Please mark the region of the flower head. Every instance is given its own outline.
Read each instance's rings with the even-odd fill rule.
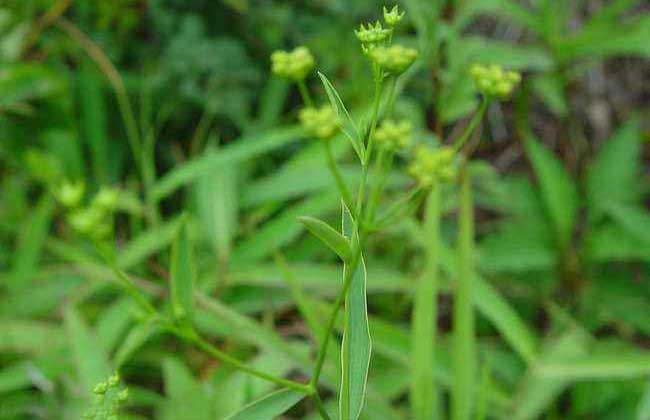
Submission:
[[[413,63],[418,56],[418,52],[416,49],[405,47],[401,45],[392,45],[394,46],[386,47],[380,46],[368,51],[368,56],[383,69],[392,75],[396,76],[407,70]]]
[[[55,190],[55,194],[58,201],[64,206],[68,208],[73,208],[78,206],[83,198],[85,190],[85,185],[83,181],[78,181],[74,182],[64,182],[61,187]]]
[[[329,104],[324,106],[317,108],[310,107],[302,109],[299,114],[299,119],[302,126],[305,130],[307,134],[316,138],[323,140],[327,140],[334,136],[341,126],[341,122],[338,116]]]
[[[408,169],[409,174],[414,177],[420,186],[424,188],[430,187],[437,182],[452,182],[456,177],[457,172],[456,159],[456,154],[453,148],[445,146],[435,149],[425,146],[419,146],[416,150],[412,161]]]
[[[384,121],[377,129],[373,135],[379,146],[391,151],[394,151],[406,148],[410,145],[411,141],[412,124],[407,120],[394,121],[389,119]]]
[[[315,64],[315,60],[308,48],[304,46],[300,46],[291,51],[284,51],[278,50],[271,54],[272,72],[278,76],[287,78],[294,81],[299,81],[304,79],[313,68]]]
[[[393,27],[397,25],[401,21],[405,14],[405,12],[400,13],[397,5],[395,5],[389,12],[384,5],[383,12],[384,20],[388,26]]]
[[[95,398],[92,406],[83,416],[84,419],[93,420],[117,420],[120,409],[128,398],[128,388],[120,388],[120,376],[116,373],[107,380],[101,382],[94,387],[93,391]]]
[[[505,71],[501,66],[495,65],[486,66],[475,64],[470,69],[470,73],[474,80],[477,88],[482,94],[488,97],[493,97],[501,99],[507,99],[515,88],[521,81],[521,77],[520,73],[513,71]]]
[[[387,39],[393,30],[389,28],[383,28],[382,24],[378,20],[373,27],[373,23],[368,23],[367,27],[362,24],[360,25],[359,30],[355,30],[355,34],[358,39],[365,45],[374,44],[381,42]]]

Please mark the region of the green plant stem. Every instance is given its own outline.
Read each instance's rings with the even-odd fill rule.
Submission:
[[[312,396],[312,401],[313,401],[316,408],[320,415],[323,420],[331,420],[331,418],[327,412],[323,403],[317,391]]]
[[[311,386],[315,387],[318,383],[321,374],[328,348],[330,338],[339,312],[346,298],[347,294],[352,282],[353,275],[361,258],[361,251],[359,243],[353,252],[354,256],[349,265],[349,269],[346,268],[342,289],[337,296],[328,320],[323,337],[320,341],[320,346],[317,357],[316,363],[310,383]]]
[[[313,107],[313,103],[314,104],[308,89],[305,83],[304,79],[301,79],[296,82],[297,85],[302,98],[304,103],[307,107]]]
[[[386,102],[383,114],[383,118],[389,118],[392,114],[396,97],[395,92],[396,94],[396,87],[397,77],[391,77],[389,85],[388,93]]]
[[[224,363],[249,374],[259,378],[296,391],[305,393],[307,395],[313,395],[314,390],[311,386],[275,376],[256,369],[252,367],[240,360],[231,356],[215,347],[192,331],[182,330],[172,325],[168,325],[168,329],[176,335],[188,342],[194,345],[201,350]]]
[[[454,289],[453,332],[454,353],[453,364],[454,378],[452,392],[452,420],[469,420],[471,415],[473,402],[475,395],[473,391],[475,378],[476,352],[474,316],[472,301],[473,278],[475,273],[474,266],[474,236],[473,203],[470,178],[466,161],[461,168],[460,181],[459,226],[457,249],[457,276]]]
[[[487,109],[489,104],[489,100],[485,97],[483,97],[479,108],[472,118],[467,126],[461,135],[454,141],[453,147],[456,152],[460,151],[477,127],[482,119]]]
[[[350,192],[347,186],[339,169],[333,154],[331,142],[328,140],[322,142],[325,149],[328,167],[334,178],[338,189],[340,193],[343,200],[348,208],[351,208],[352,202],[352,197]]]
[[[401,215],[402,213],[411,207],[417,207],[424,196],[422,188],[416,188],[393,204],[372,224],[371,228],[374,230],[385,226]]]
[[[437,316],[437,293],[439,281],[439,267],[441,200],[441,192],[439,183],[434,183],[429,193],[426,205],[424,228],[424,233],[426,240],[426,267],[422,276],[418,279],[414,296],[411,336],[412,360],[411,385],[410,402],[414,420],[429,420],[438,417],[439,396],[431,373],[434,369],[433,355],[435,351],[435,343]]]
[[[377,159],[375,162],[375,170],[374,170],[376,181],[373,185],[372,189],[370,193],[369,201],[365,220],[367,225],[372,225],[374,221],[376,211],[385,183],[392,168],[393,157],[393,153],[384,149],[381,149],[378,154]]]

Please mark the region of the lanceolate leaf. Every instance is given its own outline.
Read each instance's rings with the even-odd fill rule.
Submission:
[[[288,389],[282,389],[282,390],[272,393],[247,405],[241,410],[227,418],[227,420],[274,420],[287,411],[299,402],[306,396],[302,393]]]
[[[343,126],[342,132],[343,131],[350,141],[359,159],[363,159],[364,148],[359,131],[342,101],[337,91],[325,75],[319,72],[319,77],[320,77],[332,107],[338,116],[342,120]]]
[[[366,270],[362,254],[353,274],[345,305],[344,329],[341,356],[342,364],[342,378],[339,405],[340,413],[340,420],[358,420],[364,405],[367,380],[371,354],[371,341],[368,320],[366,293]],[[351,214],[348,208],[343,203],[343,215],[342,228],[344,236],[352,241],[356,228]],[[344,277],[350,268],[347,264],[344,268]]]
[[[184,223],[172,248],[171,263],[171,295],[172,309],[175,317],[180,320],[191,322],[193,314],[193,286],[195,274],[194,269],[194,265],[190,242],[188,235],[186,223]]]
[[[305,227],[309,231],[331,249],[344,261],[351,261],[352,251],[349,241],[333,228],[323,221],[312,217],[304,216],[299,218],[299,220]]]
[[[524,134],[524,140],[526,151],[533,167],[540,189],[543,201],[548,215],[555,228],[557,242],[563,248],[567,247],[572,236],[577,212],[577,189],[570,176],[560,161],[555,158],[552,153],[544,148],[528,129]]]

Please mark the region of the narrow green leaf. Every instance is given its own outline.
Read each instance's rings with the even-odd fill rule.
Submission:
[[[81,117],[79,121],[83,133],[83,137],[88,144],[90,153],[92,167],[95,181],[99,184],[108,182],[109,156],[108,147],[111,143],[108,138],[107,121],[107,116],[104,93],[101,80],[94,66],[89,60],[85,60],[82,65],[79,74],[79,97],[80,103],[79,110]]]
[[[73,307],[69,307],[65,310],[64,317],[64,321],[68,342],[74,359],[81,384],[88,394],[97,383],[105,379],[111,372],[105,352],[101,347],[92,331],[88,328],[78,312]]]
[[[473,409],[475,380],[476,376],[476,353],[475,320],[473,305],[473,285],[475,276],[474,249],[474,214],[471,181],[467,168],[464,168],[461,180],[459,203],[459,219],[457,251],[457,269],[454,287],[453,332],[453,343],[454,347],[453,358],[454,376],[452,392],[452,420],[469,420]]]
[[[270,394],[247,405],[243,409],[227,418],[227,420],[273,420],[287,411],[303,399],[306,396],[302,393],[288,389],[283,389]]]
[[[325,222],[319,219],[307,216],[302,216],[297,219],[304,225],[306,229],[319,239],[340,257],[344,261],[350,261],[352,254],[351,243],[337,231]]]
[[[524,131],[524,144],[535,173],[547,213],[555,228],[557,242],[562,249],[566,249],[572,237],[577,214],[578,194],[576,186],[561,162],[550,152],[543,147],[529,130]]]
[[[646,380],[646,382],[641,400],[638,405],[637,409],[637,413],[636,420],[650,420],[650,380]]]
[[[183,220],[179,216],[164,223],[157,228],[149,230],[139,235],[130,241],[119,253],[117,260],[118,267],[125,270],[133,267],[140,263],[150,256],[167,247],[177,236]]]
[[[230,145],[212,153],[207,153],[184,164],[178,166],[159,180],[154,186],[152,194],[155,200],[162,200],[179,188],[192,182],[201,176],[225,164],[235,165],[294,142],[301,138],[302,130],[297,127],[287,127],[238,139]]]
[[[342,130],[350,142],[360,160],[363,160],[364,150],[363,140],[362,140],[358,129],[356,125],[342,101],[338,93],[332,84],[323,73],[319,72],[318,73],[324,87],[331,105],[334,110],[343,123],[343,128]]]
[[[430,420],[437,417],[438,405],[438,395],[432,373],[434,369],[434,342],[436,334],[437,316],[437,310],[436,299],[439,280],[439,245],[441,206],[441,195],[439,186],[435,185],[431,190],[427,201],[425,217],[426,253],[426,268],[422,276],[418,279],[414,295],[411,337],[412,360],[411,365],[411,385],[410,402],[414,420]]]
[[[650,245],[650,213],[644,208],[640,206],[624,205],[612,204],[607,207],[608,212],[612,217],[628,234],[646,245]]]
[[[113,358],[115,365],[119,368],[132,358],[133,355],[150,339],[160,331],[159,326],[154,322],[146,322],[144,323],[134,325],[123,340],[117,349]]]
[[[191,323],[194,310],[193,292],[195,277],[195,270],[192,252],[192,248],[188,234],[187,223],[183,223],[177,238],[173,245],[171,254],[170,283],[172,309],[175,317],[179,320]]]
[[[593,162],[589,165],[586,180],[586,189],[587,201],[591,219],[596,218],[604,213],[607,207],[614,203],[621,204],[639,204],[642,193],[638,180],[641,170],[641,149],[642,145],[639,127],[639,118],[632,118],[622,125],[610,139],[602,146]]]
[[[364,406],[369,367],[372,347],[368,321],[366,288],[367,274],[362,254],[353,274],[348,294],[345,301],[344,326],[341,355],[342,373],[339,407],[341,420],[357,420]],[[355,222],[348,208],[343,203],[342,229],[344,236],[350,241],[354,240],[352,236],[357,235]],[[344,264],[344,278],[350,268]]]
[[[551,380],[566,381],[606,380],[619,379],[628,379],[644,377],[650,375],[650,351],[649,353],[633,354],[620,354],[587,356],[549,361],[537,367],[537,372],[540,376]]]

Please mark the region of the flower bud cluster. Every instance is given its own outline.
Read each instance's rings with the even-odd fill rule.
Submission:
[[[405,12],[399,12],[398,5],[395,5],[389,12],[385,6],[383,8],[383,14],[384,20],[388,26],[393,27],[397,25],[401,21],[405,14]]]
[[[341,123],[340,119],[331,106],[325,104],[324,106],[317,108],[310,107],[302,109],[299,114],[299,120],[306,133],[311,136],[321,140],[327,140],[334,136],[338,131],[340,129]]]
[[[420,146],[415,151],[413,159],[408,169],[409,174],[414,177],[420,186],[427,189],[437,182],[451,182],[457,177],[457,170],[456,153],[453,148],[445,146],[435,149],[425,146]]]
[[[358,39],[362,44],[363,46],[368,48],[373,45],[384,41],[388,39],[392,32],[392,29],[388,28],[384,28],[381,22],[377,21],[374,25],[372,23],[368,23],[367,26],[360,24],[359,30],[355,30],[355,34]]]
[[[272,71],[276,75],[295,81],[299,81],[304,80],[309,73],[315,66],[315,60],[308,48],[304,46],[300,46],[291,51],[283,51],[279,50],[272,53],[271,57]]]
[[[377,142],[378,146],[390,151],[395,151],[404,149],[410,146],[411,140],[412,124],[407,120],[394,121],[389,119],[384,121],[376,130],[374,134],[375,141]]]
[[[112,232],[113,227],[112,220],[112,214],[115,210],[117,206],[119,198],[119,194],[118,190],[111,188],[102,188],[93,198],[90,205],[84,207],[82,204],[86,187],[82,181],[75,182],[64,182],[54,193],[58,201],[67,211],[66,218],[71,227],[76,231],[97,240],[103,239],[109,236]]]
[[[83,418],[90,420],[117,420],[120,408],[122,407],[128,398],[128,389],[120,387],[120,376],[116,373],[106,380],[99,383],[94,387],[93,392],[95,396],[92,408],[84,414]]]
[[[476,64],[470,68],[470,73],[474,80],[477,88],[482,94],[488,97],[493,97],[501,99],[507,99],[511,94],[515,87],[520,83],[521,79],[520,73],[513,71],[506,71],[500,66],[496,65],[484,66]]]
[[[371,59],[375,63],[389,74],[396,76],[400,75],[410,67],[418,56],[418,52],[416,49],[405,47],[401,45],[394,45],[389,47],[380,46],[368,51],[368,55]]]

